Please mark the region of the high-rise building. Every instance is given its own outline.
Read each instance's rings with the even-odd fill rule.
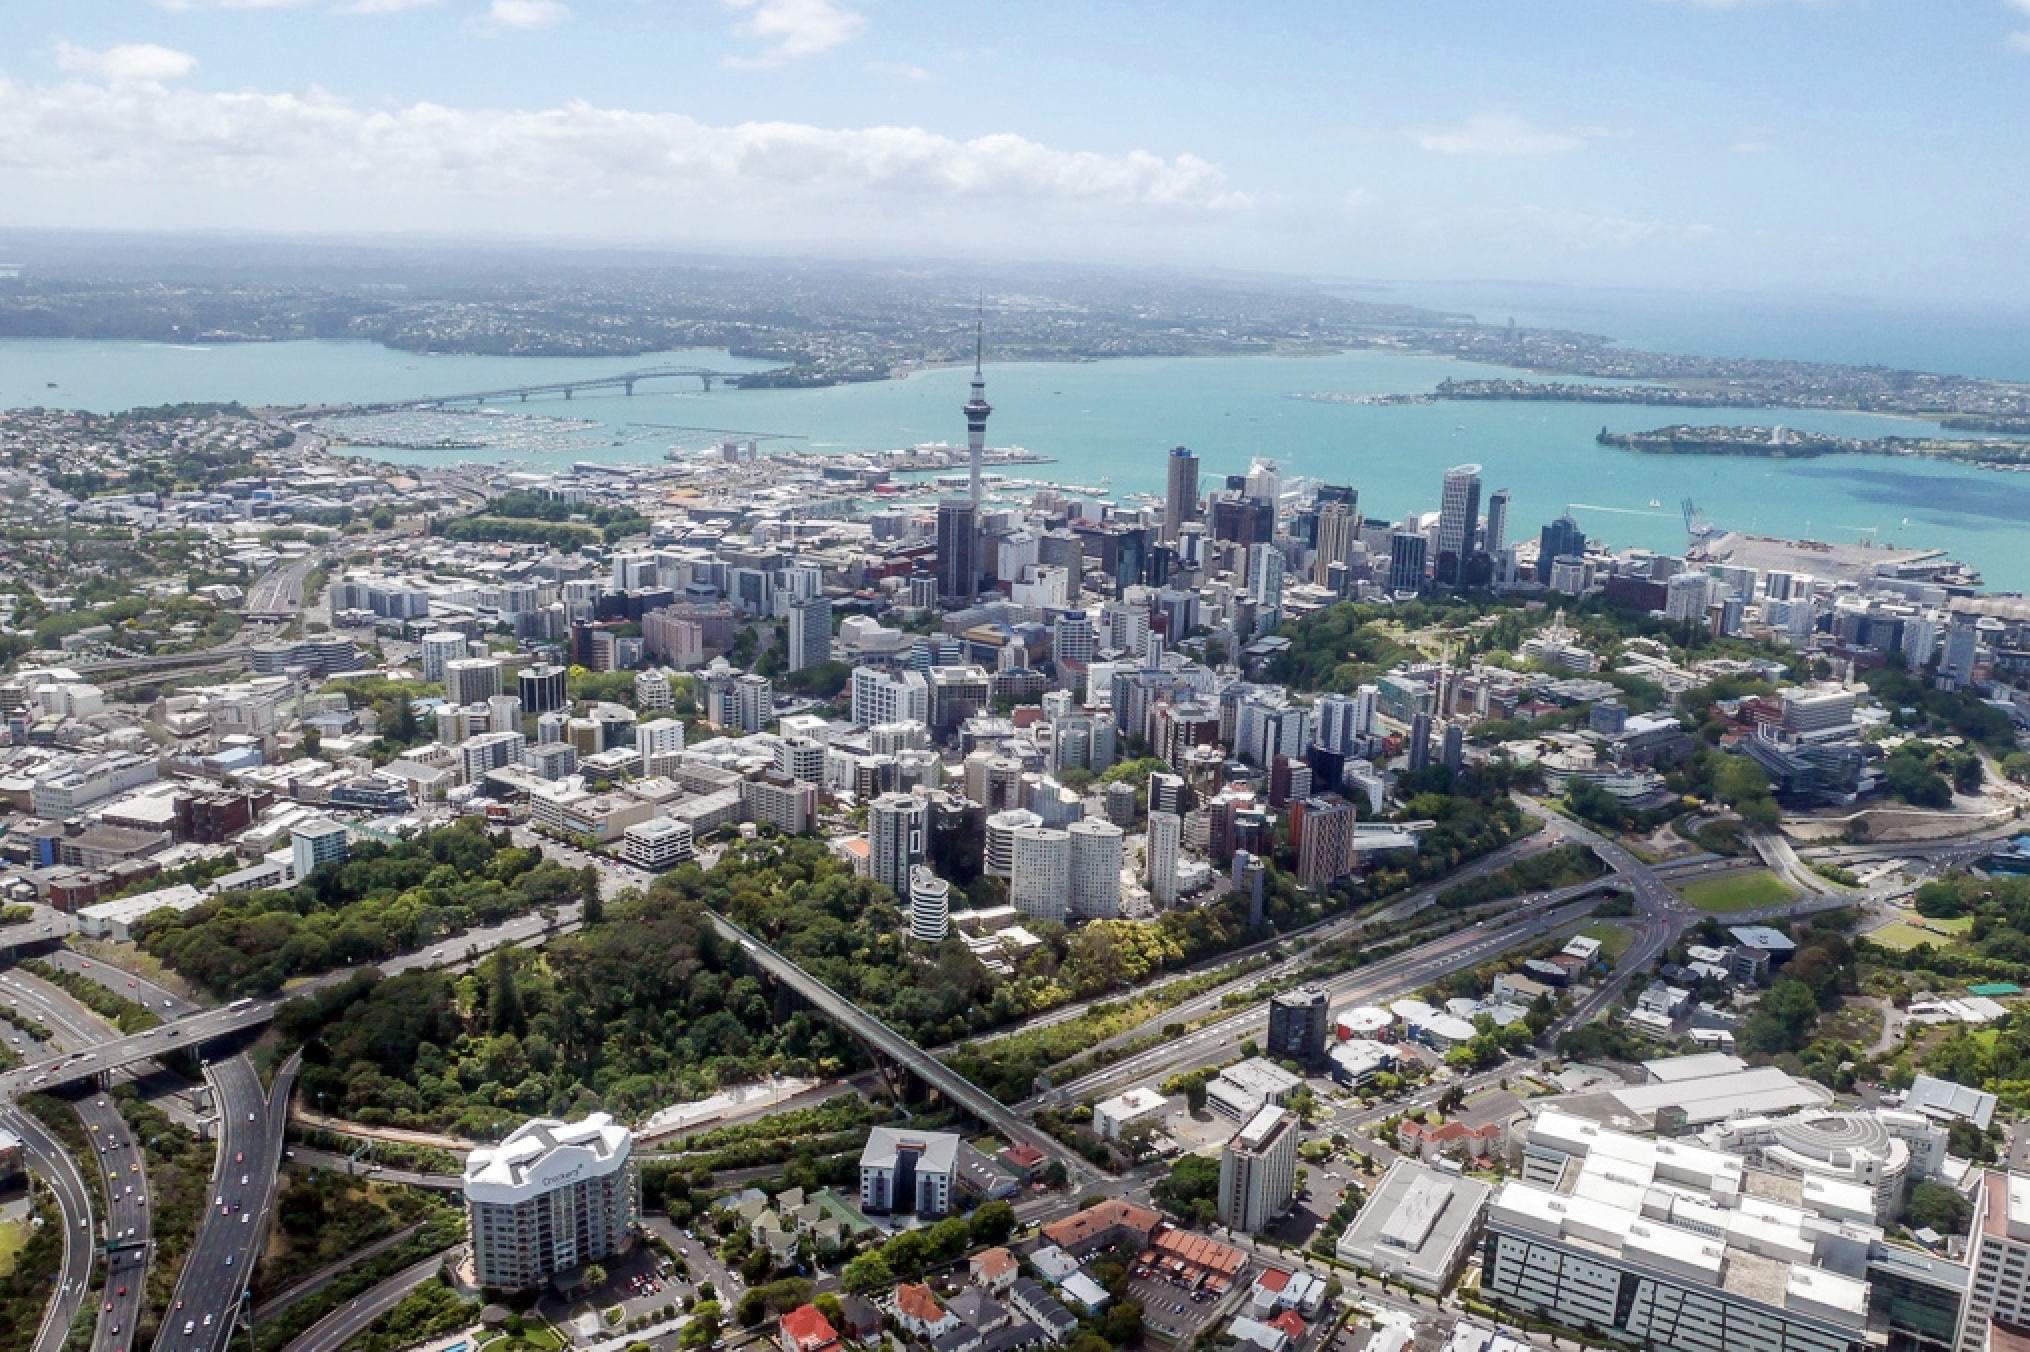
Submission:
[[[1294,1195],[1300,1131],[1295,1118],[1282,1107],[1266,1105],[1223,1147],[1218,1206],[1219,1222],[1230,1229],[1253,1233],[1263,1230],[1287,1210]]]
[[[668,674],[662,670],[651,668],[637,673],[634,682],[636,708],[646,711],[666,711],[674,708],[674,693]]]
[[[1360,518],[1357,507],[1350,503],[1334,501],[1323,504],[1318,511],[1312,581],[1316,586],[1332,586],[1331,565],[1347,563],[1353,556],[1353,548],[1359,541]]]
[[[1272,1060],[1295,1060],[1304,1065],[1315,1065],[1323,1060],[1328,1042],[1330,1022],[1330,996],[1318,986],[1305,986],[1275,994],[1270,1000],[1268,1040],[1265,1054]]]
[[[1062,922],[1066,919],[1071,871],[1071,841],[1068,831],[1039,826],[1018,827],[1013,833],[1014,855],[1009,895],[1010,902],[1023,914],[1039,919]]]
[[[1481,546],[1481,551],[1491,556],[1499,556],[1506,545],[1506,533],[1511,497],[1510,489],[1503,488],[1495,491],[1488,500],[1485,528]]]
[[[1262,612],[1280,611],[1284,584],[1285,562],[1281,549],[1271,543],[1254,544],[1249,548],[1248,593]]]
[[[891,672],[869,667],[858,667],[853,670],[851,685],[852,720],[861,726],[872,727],[905,722],[928,724],[930,713],[929,684],[921,672],[903,670]]]
[[[342,863],[348,856],[348,840],[346,828],[336,821],[323,817],[311,819],[295,827],[292,832],[292,861],[296,882],[301,883],[307,880],[317,867],[331,863]]]
[[[1297,882],[1299,886],[1311,891],[1322,891],[1350,872],[1353,866],[1353,830],[1356,815],[1351,805],[1335,795],[1318,795],[1293,804],[1290,811],[1291,831],[1298,854]]]
[[[1472,550],[1478,525],[1481,465],[1467,463],[1448,470],[1444,476],[1436,543],[1440,556],[1449,553],[1461,561]]]
[[[1665,613],[1667,619],[1679,623],[1703,622],[1711,591],[1711,579],[1703,572],[1688,572],[1671,577],[1667,583]]]
[[[463,1181],[475,1270],[480,1285],[505,1290],[526,1289],[620,1251],[640,1214],[639,1179],[631,1157],[633,1134],[604,1113],[595,1113],[574,1124],[540,1117],[521,1124],[497,1146],[473,1148],[466,1159]]]
[[[928,810],[924,799],[911,794],[885,793],[874,799],[869,805],[868,841],[870,849],[870,875],[891,889],[898,899],[908,896],[910,871],[925,860],[928,841]]]
[[[1121,878],[1124,838],[1122,829],[1111,822],[1095,818],[1085,818],[1069,825],[1069,910],[1072,918],[1087,920],[1116,918],[1120,912]]]
[[[459,706],[483,703],[492,696],[501,693],[502,663],[493,658],[460,658],[445,662],[443,678],[448,703]]]
[[[1166,906],[1175,904],[1179,895],[1178,866],[1182,840],[1182,818],[1175,813],[1152,810],[1149,815],[1145,844],[1145,879],[1152,898],[1157,904]]]
[[[1462,725],[1456,722],[1447,722],[1442,735],[1443,762],[1447,770],[1456,775],[1463,769],[1464,730]]]
[[[1990,1347],[1990,1325],[2005,1325],[2015,1329],[2030,1327],[2030,1180],[2013,1169],[2007,1173],[1988,1169],[1981,1175],[1973,1198],[1972,1245],[1966,1259],[1973,1276],[1957,1331],[1956,1352],[1983,1352]]]
[[[1568,512],[1551,523],[1547,524],[1540,533],[1537,575],[1539,582],[1548,583],[1553,564],[1560,558],[1583,558],[1586,552],[1586,535]]]
[[[1199,459],[1187,447],[1177,446],[1169,452],[1164,516],[1160,538],[1165,544],[1177,541],[1179,529],[1188,522],[1196,520],[1198,512],[1198,479]]]
[[[1419,710],[1412,715],[1407,750],[1409,772],[1416,773],[1428,767],[1430,760],[1430,739],[1433,719],[1429,713]]]
[[[1937,674],[1937,683],[1940,689],[1951,691],[1961,689],[1971,681],[1978,657],[1979,635],[1976,615],[1962,611],[1955,611],[1950,615]]]
[[[558,665],[536,664],[522,669],[518,674],[518,686],[524,713],[538,716],[565,709],[568,704],[566,668]]]
[[[1276,461],[1258,458],[1252,461],[1249,471],[1245,478],[1245,494],[1248,499],[1269,506],[1272,513],[1279,503],[1281,495],[1280,471]]]
[[[788,620],[788,670],[794,672],[831,661],[832,608],[829,600],[820,595],[791,602]]]
[[[1390,534],[1389,588],[1394,593],[1414,593],[1423,590],[1426,581],[1427,537],[1421,533],[1398,529]]]
[[[947,609],[961,608],[975,596],[979,572],[977,551],[978,541],[976,502],[961,498],[947,498],[940,501],[937,511],[937,584],[939,605]]]
[[[420,655],[423,680],[441,683],[444,679],[444,669],[447,662],[466,657],[468,640],[464,634],[456,631],[439,631],[422,636]]]
[[[642,760],[643,767],[647,767],[655,756],[672,754],[684,751],[685,735],[683,722],[673,719],[663,718],[637,724],[634,730],[635,747]]]
[[[918,865],[911,870],[909,888],[909,918],[911,939],[925,943],[942,943],[950,934],[950,884],[925,867]]]

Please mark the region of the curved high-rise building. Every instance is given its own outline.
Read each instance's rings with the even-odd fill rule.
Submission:
[[[1010,888],[1010,902],[1023,914],[1038,919],[1062,922],[1066,919],[1071,863],[1071,839],[1067,831],[1038,826],[1025,826],[1013,831],[1014,856]]]
[[[1069,864],[1070,890],[1068,905],[1072,918],[1088,920],[1114,918],[1120,914],[1121,872],[1123,857],[1124,833],[1120,827],[1102,819],[1087,818],[1071,824],[1068,829],[1070,840]]]
[[[1040,826],[1043,820],[1035,813],[1021,808],[1008,809],[986,817],[983,868],[985,874],[1006,879],[1013,876],[1015,862],[1015,833],[1024,828]]]
[[[950,930],[950,884],[925,867],[917,866],[911,870],[909,892],[911,937],[918,942],[939,943],[948,937]]]

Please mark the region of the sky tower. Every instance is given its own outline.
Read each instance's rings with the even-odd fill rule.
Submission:
[[[981,479],[987,420],[993,410],[984,397],[984,380],[981,366],[983,346],[983,314],[976,326],[976,361],[970,399],[964,407],[968,428],[970,480],[970,496],[976,512],[981,501],[982,491]]]

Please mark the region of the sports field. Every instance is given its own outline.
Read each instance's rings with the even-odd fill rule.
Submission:
[[[1685,885],[1680,892],[1686,901],[1699,909],[1714,913],[1725,913],[1760,909],[1782,904],[1794,898],[1793,890],[1767,870],[1755,871],[1699,880]]]

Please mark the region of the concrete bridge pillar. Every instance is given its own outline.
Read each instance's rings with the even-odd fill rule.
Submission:
[[[631,379],[624,382],[626,396],[631,397],[635,391],[635,382]]]

